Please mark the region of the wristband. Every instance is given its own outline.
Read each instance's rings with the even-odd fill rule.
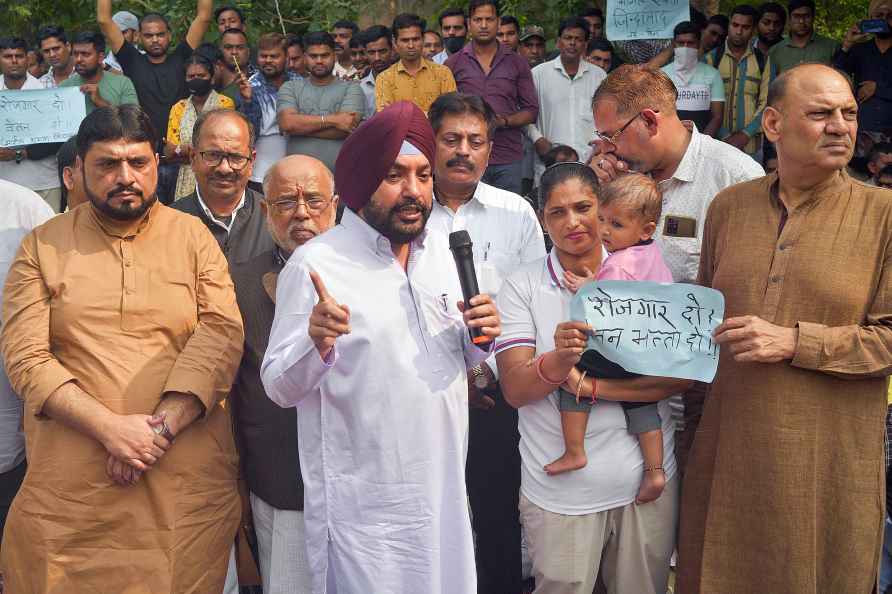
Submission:
[[[536,372],[539,379],[544,383],[554,386],[560,386],[566,381],[570,374],[568,373],[566,377],[558,381],[554,381],[546,377],[542,369],[542,364],[546,353],[545,353],[536,358],[535,363]]]
[[[597,401],[597,380],[595,377],[591,377],[592,387],[592,404],[594,405]]]
[[[584,370],[577,384],[575,395],[577,404],[579,403],[580,394],[583,383],[588,372]]]

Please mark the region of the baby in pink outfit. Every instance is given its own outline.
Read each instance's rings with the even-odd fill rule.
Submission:
[[[598,216],[601,241],[609,255],[593,278],[568,278],[570,287],[574,290],[590,280],[611,280],[673,282],[672,276],[664,261],[659,247],[652,238],[661,215],[662,195],[655,182],[647,176],[635,173],[622,176],[600,188],[598,194]],[[657,499],[664,489],[662,424],[655,403],[622,402],[630,432],[637,435],[644,462],[644,474],[636,500],[641,504]],[[545,467],[546,473],[556,474],[584,467],[587,462],[583,440],[592,403],[577,401],[574,395],[562,392],[560,396],[560,406],[565,446],[565,452],[563,456]],[[614,379],[635,376],[590,349],[585,352],[576,367],[597,378]]]

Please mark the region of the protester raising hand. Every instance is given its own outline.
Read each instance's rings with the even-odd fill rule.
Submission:
[[[309,321],[309,328],[308,332],[322,358],[326,358],[334,347],[335,341],[341,335],[350,333],[350,312],[348,306],[339,304],[328,292],[319,275],[314,271],[310,271],[310,276],[319,300],[313,309]]]

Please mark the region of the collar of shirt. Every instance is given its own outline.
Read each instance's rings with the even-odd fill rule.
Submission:
[[[238,204],[232,212],[230,220],[228,224],[218,219],[207,206],[201,196],[199,187],[196,184],[196,195],[199,204],[208,219],[229,233],[234,225],[238,212],[243,208],[246,202],[246,190],[243,194]]]
[[[803,49],[812,44],[816,40],[817,36],[817,32],[813,31],[806,44],[803,48],[800,48],[794,44],[791,36],[786,36],[783,40],[785,46],[797,49]]]
[[[373,88],[375,87],[375,78],[374,71],[370,69],[369,73],[364,77],[360,81],[360,85],[369,86]]]
[[[417,74],[422,70],[429,69],[430,61],[424,58],[421,58],[421,65],[416,73]],[[397,72],[404,72],[407,74],[409,74],[408,70],[406,69],[402,60],[398,60],[396,68]]]
[[[490,66],[490,70],[487,76],[495,70],[498,64],[507,53],[508,51],[506,47],[496,40],[497,49]],[[474,49],[476,45],[474,41],[471,41],[465,45],[459,53],[464,55],[480,65]]]
[[[579,67],[575,76],[571,77],[567,72],[559,55],[558,57],[552,60],[554,69],[559,71],[569,80],[574,81],[579,80],[588,72],[592,71],[592,70],[597,67],[582,59],[580,61]]]
[[[851,180],[846,170],[842,169],[829,177],[812,188],[807,198],[799,204],[794,206],[793,210],[798,210],[802,208],[816,203],[821,199],[838,197],[849,192],[851,188]],[[790,211],[780,198],[779,189],[779,177],[776,171],[765,178],[769,191],[769,194],[772,200],[785,211]]]
[[[739,60],[736,62],[739,63],[750,56],[754,56],[754,46],[748,42],[746,45],[746,50]],[[726,39],[726,45],[724,55],[728,56],[732,60],[736,60],[730,49],[730,48]],[[715,68],[718,68],[719,64],[716,64]]]
[[[488,206],[492,205],[492,201],[490,199],[486,190],[487,186],[482,182],[478,182],[476,187],[470,199],[469,199],[458,208],[467,208],[476,205],[485,209]],[[434,200],[437,206],[441,207],[451,216],[455,216],[456,212],[437,199],[435,191],[434,196]]]
[[[45,88],[45,87],[41,80],[26,72],[26,80],[20,90],[36,90]],[[0,74],[0,90],[11,90],[6,85],[4,76]]]
[[[564,275],[564,270],[559,260],[557,253],[557,248],[553,246],[545,260],[545,266],[548,276],[555,287],[569,290],[563,281]],[[602,263],[608,258],[609,252],[604,248],[602,243]]]
[[[391,241],[372,227],[349,208],[345,208],[340,225],[355,237],[358,245],[364,246],[377,255],[389,259],[394,259]],[[429,231],[425,228],[419,236],[411,242],[410,261],[414,260],[417,252],[422,251]]]
[[[670,179],[673,179],[684,182],[690,182],[694,180],[701,151],[701,136],[695,124],[692,125],[691,137],[684,155],[682,159]]]

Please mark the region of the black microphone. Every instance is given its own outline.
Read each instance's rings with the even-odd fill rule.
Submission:
[[[472,247],[473,245],[467,230],[460,230],[449,234],[449,243],[456,265],[465,304],[467,308],[471,307],[469,303],[472,298],[480,293],[478,286],[474,264]],[[468,328],[472,342],[484,350],[488,349],[485,345],[491,342],[492,338],[482,333],[481,328]]]

